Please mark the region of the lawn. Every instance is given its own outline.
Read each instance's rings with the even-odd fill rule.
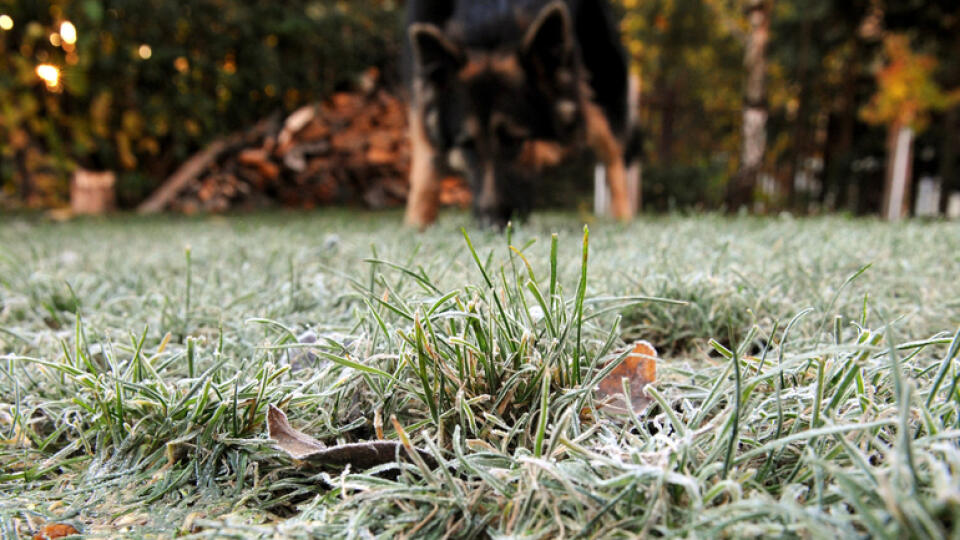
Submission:
[[[916,222],[895,225],[841,218],[647,217],[626,226],[592,221],[586,243],[581,216],[545,214],[505,234],[474,229],[467,215],[449,214],[424,235],[401,228],[399,215],[338,212],[193,219],[123,217],[57,224],[15,216],[0,221],[0,537],[26,536],[47,523],[66,523],[91,536],[302,537],[602,537],[635,535],[701,537],[938,537],[952,534],[960,516],[960,336],[960,224]],[[293,426],[331,446],[370,440],[408,440],[432,461],[397,445],[396,458],[372,468],[295,461],[267,439],[265,417],[270,404],[285,410]],[[656,382],[646,388],[648,403],[627,415],[602,406],[594,388],[641,338],[660,349]]]

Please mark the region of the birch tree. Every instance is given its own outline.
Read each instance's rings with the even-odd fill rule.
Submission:
[[[767,121],[769,114],[767,103],[767,49],[770,39],[770,26],[773,0],[745,0],[744,10],[749,29],[746,35],[744,51],[744,65],[746,76],[743,101],[741,162],[739,171],[729,184],[727,194],[727,205],[732,209],[750,204],[763,165],[767,142]]]

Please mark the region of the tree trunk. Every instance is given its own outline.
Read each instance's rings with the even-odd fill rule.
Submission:
[[[834,101],[829,104],[830,109],[826,141],[822,146],[824,158],[824,187],[821,197],[821,202],[825,202],[831,195],[834,199],[833,209],[845,210],[858,213],[858,192],[860,188],[855,182],[850,169],[859,104],[857,100],[857,80],[860,67],[859,61],[860,43],[859,39],[853,39],[850,55],[844,65],[842,82],[837,90],[839,93]]]
[[[957,159],[960,148],[960,105],[953,105],[944,116],[944,136],[941,143],[939,172],[941,179],[941,209],[945,214],[948,210],[949,201],[953,193],[960,192],[960,173],[957,169]],[[960,66],[953,62],[948,77],[948,87],[954,87],[960,84]],[[955,24],[955,30],[953,48],[954,58],[960,57],[960,24]]]
[[[939,173],[941,178],[941,212],[946,213],[950,196],[953,192],[960,192],[960,178],[956,166],[958,145],[960,145],[960,107],[954,106],[944,116],[944,136],[941,143]]]
[[[26,165],[26,150],[17,150],[14,157],[14,161],[16,165],[17,173],[19,175],[20,185],[19,189],[21,202],[24,206],[29,206],[33,192],[32,186],[33,186],[31,174]]]
[[[115,187],[116,177],[113,171],[91,171],[83,169],[77,169],[74,173],[71,183],[71,211],[77,215],[99,215],[115,210]]]
[[[750,26],[750,31],[745,48],[744,65],[746,72],[743,112],[743,135],[740,172],[731,181],[727,193],[727,204],[732,211],[753,201],[754,190],[763,164],[766,148],[766,127],[768,115],[766,95],[766,76],[767,64],[766,51],[769,38],[771,9],[773,0],[748,0],[746,13]]]
[[[914,132],[910,127],[899,122],[895,122],[889,126],[887,141],[887,158],[886,177],[882,207],[882,215],[886,221],[898,221],[908,214],[910,197],[912,186],[912,151]]]
[[[656,93],[661,111],[661,121],[658,145],[658,159],[660,167],[668,167],[673,165],[674,127],[676,100],[675,92],[671,85],[665,79],[662,74],[658,79],[656,85]]]
[[[792,210],[800,210],[801,206],[796,194],[796,179],[799,172],[805,169],[805,164],[811,152],[812,146],[810,136],[811,96],[813,92],[811,85],[811,57],[813,26],[813,20],[811,14],[804,14],[801,26],[797,78],[799,88],[798,105],[794,122],[792,147],[793,155],[789,158],[788,173],[782,194],[785,207]]]

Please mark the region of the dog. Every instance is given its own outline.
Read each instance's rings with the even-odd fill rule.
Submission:
[[[406,16],[407,39],[406,52],[410,90],[409,124],[412,156],[409,193],[405,217],[407,224],[424,229],[436,220],[441,179],[447,172],[464,176],[472,188],[474,213],[481,223],[502,228],[513,216],[524,217],[531,211],[532,190],[548,188],[537,183],[542,168],[557,165],[575,151],[587,146],[605,166],[613,216],[623,221],[633,218],[626,185],[625,140],[629,132],[627,97],[628,87],[627,58],[608,0],[408,0]]]

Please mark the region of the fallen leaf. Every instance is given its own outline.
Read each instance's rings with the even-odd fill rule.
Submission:
[[[143,526],[149,523],[150,517],[146,512],[134,512],[124,515],[113,521],[112,525],[115,530],[128,530],[132,528]]]
[[[627,378],[630,384],[630,399],[632,408],[635,413],[649,403],[651,399],[643,392],[646,386],[656,381],[656,373],[657,353],[655,349],[648,341],[638,341],[628,356],[602,380],[598,384],[596,391],[598,400],[606,403],[601,408],[614,413],[627,413],[623,398],[623,388],[622,379]]]
[[[0,426],[3,426],[4,430],[8,429],[7,426],[13,425],[13,430],[12,437],[8,439],[0,438],[0,445],[6,445],[18,448],[28,448],[32,447],[32,441],[22,427],[21,421],[14,424],[14,417],[5,411],[0,410]]]
[[[67,524],[48,524],[40,529],[33,537],[34,540],[51,540],[68,536],[80,534],[78,530],[72,526]]]
[[[394,462],[398,455],[402,458],[406,456],[402,443],[395,441],[378,441],[364,442],[327,447],[324,443],[291,427],[285,414],[274,405],[270,405],[267,416],[268,435],[276,444],[277,448],[288,454],[292,458],[317,464],[330,465],[350,465],[356,468],[365,469]],[[415,449],[422,459],[433,467],[437,461],[428,453],[419,449]]]
[[[188,514],[180,528],[181,534],[196,534],[201,532],[201,528],[196,526],[195,523],[198,519],[205,517],[201,512],[193,512]]]

